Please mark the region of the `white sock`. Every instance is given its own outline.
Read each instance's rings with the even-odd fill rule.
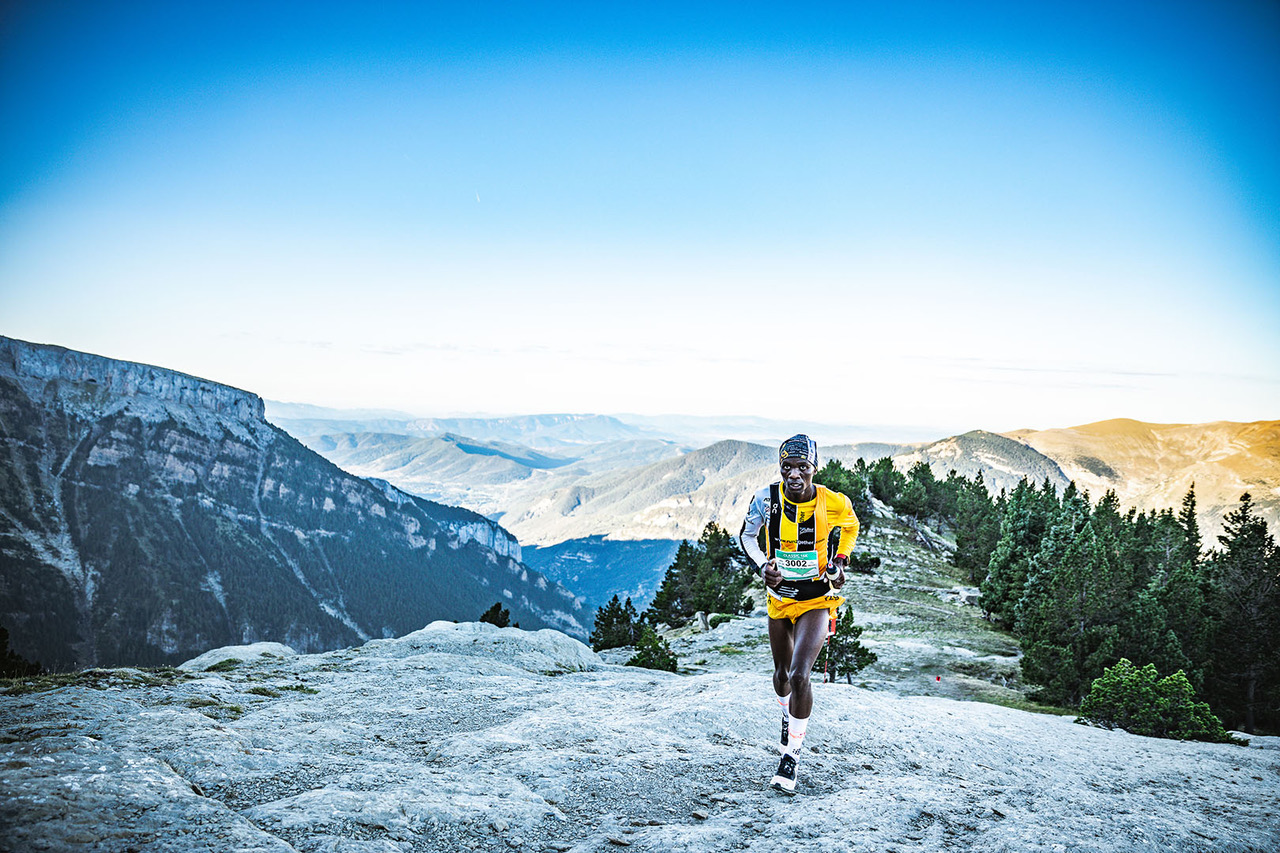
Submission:
[[[786,751],[794,756],[798,755],[807,729],[808,717],[800,718],[789,713],[788,740]]]
[[[776,698],[784,713],[789,713],[789,706],[790,694],[783,696],[777,696]]]

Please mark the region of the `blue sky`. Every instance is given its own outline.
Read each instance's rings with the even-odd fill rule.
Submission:
[[[951,429],[1061,426],[1123,415],[1157,422],[1280,417],[1280,11],[1276,2],[1062,4],[874,3],[784,6],[729,4],[220,4],[16,2],[0,16],[0,333],[179,369],[281,400],[440,413],[582,411],[786,416],[851,424],[912,424]]]

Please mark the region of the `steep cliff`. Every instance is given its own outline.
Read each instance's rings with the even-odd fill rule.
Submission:
[[[518,547],[483,521],[347,474],[263,420],[263,401],[253,394],[163,369],[0,337],[0,623],[9,629],[15,650],[50,667],[174,662],[215,645],[272,640],[311,652],[407,633],[434,619],[469,619],[499,599],[524,627],[553,627],[583,637],[580,607],[573,594],[518,562]]]

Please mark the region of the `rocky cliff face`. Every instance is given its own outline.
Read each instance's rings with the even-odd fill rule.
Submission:
[[[272,639],[311,652],[406,633],[432,619],[471,619],[499,599],[525,627],[554,627],[585,637],[575,596],[518,562],[518,550],[478,516],[432,504],[346,474],[262,419],[262,400],[249,393],[162,369],[0,338],[0,623],[9,629],[14,650],[49,667],[176,662],[211,646]]]
[[[63,396],[63,405],[77,409],[83,414],[93,414],[95,403],[107,405],[130,398],[145,398],[162,403],[172,404],[232,419],[246,424],[264,420],[263,399],[251,393],[163,368],[112,359],[55,346],[32,344],[0,336],[0,369],[30,390],[68,385],[78,393]]]
[[[404,492],[384,480],[368,477],[370,482],[379,488],[388,499],[398,504],[409,501],[414,501],[428,510],[438,522],[464,543],[475,542],[495,552],[518,562],[522,560],[522,548],[516,537],[499,524],[479,514],[463,508],[441,504]]]

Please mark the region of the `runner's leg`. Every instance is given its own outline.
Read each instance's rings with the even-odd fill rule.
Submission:
[[[812,711],[812,690],[810,680],[811,670],[826,638],[830,614],[827,609],[815,609],[802,614],[794,624],[794,637],[788,631],[788,639],[794,642],[791,658],[783,665],[788,668],[783,679],[789,684],[792,696],[790,711],[792,716],[807,719]],[[774,680],[776,690],[779,680],[778,671],[778,649],[774,646],[775,675]],[[772,645],[773,629],[771,623],[770,633]]]
[[[788,675],[794,654],[793,643],[794,626],[790,620],[770,618],[768,624],[768,632],[774,666],[773,684],[777,696],[786,696],[792,692],[792,688],[788,682]]]

